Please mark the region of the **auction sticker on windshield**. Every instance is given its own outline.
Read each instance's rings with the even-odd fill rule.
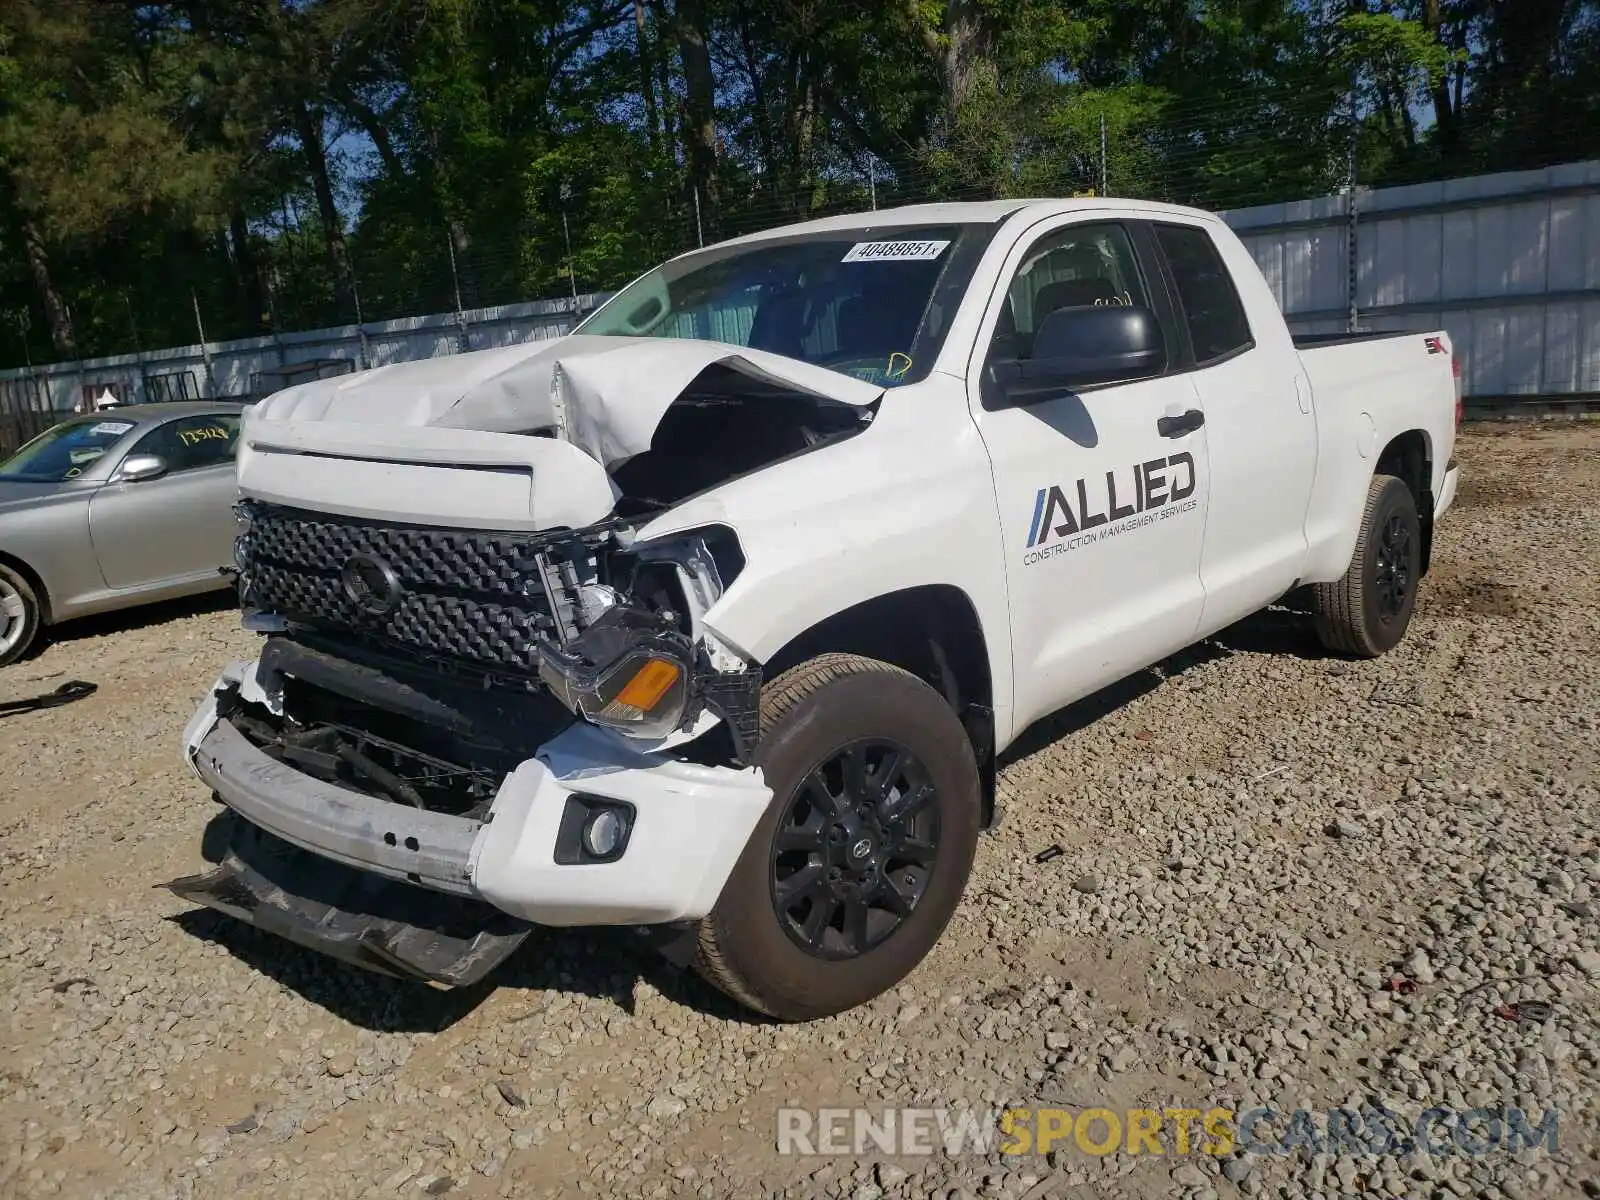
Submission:
[[[132,422],[108,421],[96,424],[90,431],[93,435],[120,436],[135,427]]]
[[[909,240],[905,241],[890,241],[862,242],[854,244],[840,261],[845,262],[878,261],[924,261],[936,259],[951,243],[947,240]]]

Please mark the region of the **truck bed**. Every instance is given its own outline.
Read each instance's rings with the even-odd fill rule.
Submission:
[[[1453,406],[1452,366],[1447,337],[1440,331],[1415,331],[1411,332],[1296,336],[1293,340],[1313,386],[1323,417],[1332,417],[1336,411],[1359,412],[1387,396],[1423,402],[1435,390],[1447,406]]]

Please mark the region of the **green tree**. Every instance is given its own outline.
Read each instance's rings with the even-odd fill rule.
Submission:
[[[0,278],[8,329],[48,330],[53,354],[67,356],[190,340],[198,303],[212,337],[330,324],[612,287],[695,242],[850,208],[940,198],[1110,192],[1224,208],[1322,194],[1342,183],[1353,145],[1360,181],[1376,185],[1600,156],[1600,0],[815,0],[134,0],[9,0],[0,10]]]
[[[76,353],[80,339],[58,281],[52,246],[70,255],[97,252],[116,236],[146,221],[172,233],[215,219],[223,161],[209,148],[195,144],[173,100],[172,79],[179,68],[167,43],[141,27],[138,10],[83,0],[12,0],[0,14],[0,201],[6,208],[13,246],[19,244],[59,355]]]

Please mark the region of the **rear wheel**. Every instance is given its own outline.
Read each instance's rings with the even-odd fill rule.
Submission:
[[[979,775],[968,736],[947,702],[925,682],[887,663],[851,655],[826,654],[794,668],[763,688],[762,740],[754,757],[774,795],[712,913],[701,923],[696,967],[704,977],[738,1001],[782,1020],[809,1020],[857,1006],[893,987],[921,961],[938,939],[962,895],[972,862],[980,823]]]
[[[1415,498],[1401,478],[1379,474],[1371,481],[1355,550],[1345,575],[1336,583],[1316,585],[1312,592],[1317,635],[1327,649],[1358,657],[1378,657],[1402,640],[1414,609],[1421,572],[1422,535]]]
[[[19,573],[4,564],[0,564],[0,666],[8,665],[22,658],[34,643],[42,623],[41,608],[37,597],[30,583]]]

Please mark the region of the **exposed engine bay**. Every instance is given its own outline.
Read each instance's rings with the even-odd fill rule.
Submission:
[[[724,366],[709,366],[669,408],[657,428],[649,450],[612,468],[610,474],[622,493],[617,510],[624,515],[652,515],[714,486],[865,429],[873,412],[754,378]]]
[[[722,526],[641,542],[638,530],[681,501],[739,476],[860,433],[874,412],[719,364],[712,364],[665,410],[646,449],[609,468],[617,499],[610,515],[588,527],[530,531],[478,530],[334,514],[247,498],[237,508],[243,528],[236,545],[237,583],[247,626],[269,635],[258,674],[277,688],[275,706],[230,697],[228,715],[251,742],[309,775],[420,808],[473,816],[485,811],[502,776],[575,716],[627,734],[650,748],[744,764],[755,742],[761,669],[718,642],[701,619],[745,566],[737,536]],[[560,428],[538,427],[520,436],[560,437]]]

